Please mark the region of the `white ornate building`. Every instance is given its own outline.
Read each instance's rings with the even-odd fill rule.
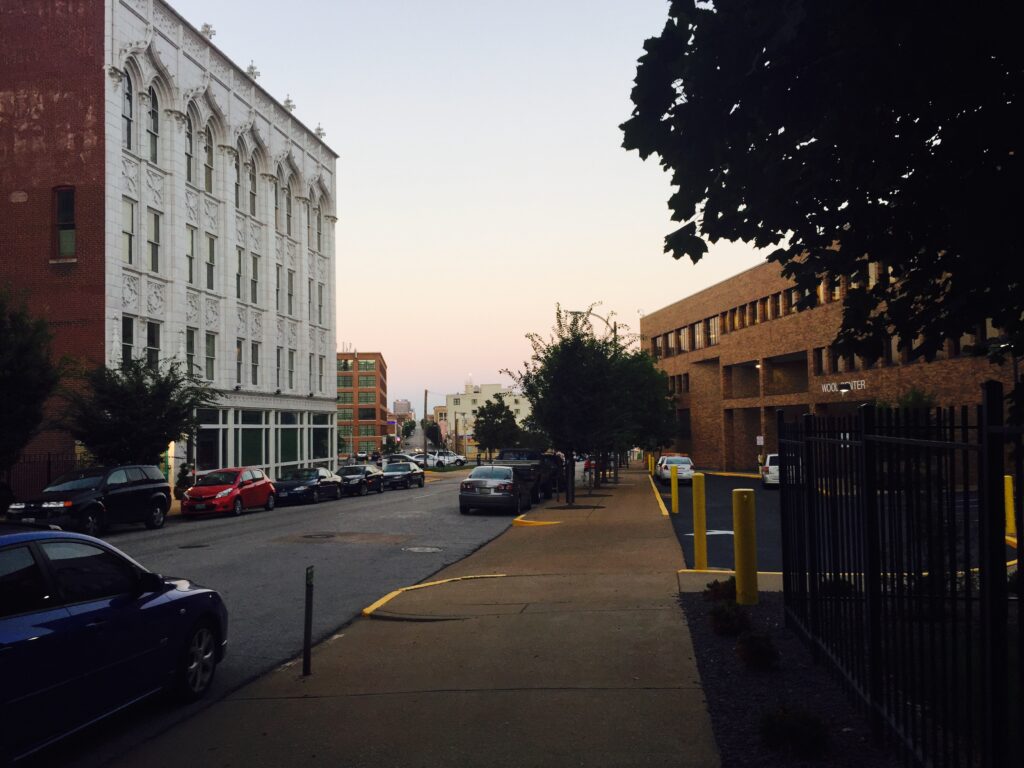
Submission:
[[[204,425],[196,445],[187,449],[200,469],[239,465],[262,466],[274,477],[284,465],[335,464],[335,292],[336,154],[324,143],[322,131],[309,129],[259,86],[251,73],[238,67],[162,0],[105,0],[107,18],[104,134],[106,159],[105,208],[106,363],[114,366],[126,356],[185,360],[221,394],[220,408],[201,414]],[[175,447],[175,467],[186,459],[186,446]]]

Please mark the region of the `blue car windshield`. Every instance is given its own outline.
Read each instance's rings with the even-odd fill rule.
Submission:
[[[92,469],[63,474],[43,490],[47,492],[64,492],[91,489],[98,487],[105,473],[104,469]]]

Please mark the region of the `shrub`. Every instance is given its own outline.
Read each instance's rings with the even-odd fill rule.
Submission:
[[[748,614],[734,602],[719,602],[712,607],[709,613],[713,631],[718,635],[729,636],[736,636],[742,632],[750,629],[750,620]]]
[[[735,601],[736,597],[736,585],[735,576],[732,576],[725,581],[715,580],[707,584],[703,593],[706,600],[717,601]]]
[[[779,652],[770,636],[766,633],[753,631],[745,631],[740,634],[735,647],[736,654],[747,668],[754,671],[765,671],[777,668],[780,656]]]
[[[771,750],[788,754],[800,759],[822,759],[828,751],[829,740],[827,728],[823,720],[816,715],[796,709],[781,706],[762,712],[760,727],[761,741]]]

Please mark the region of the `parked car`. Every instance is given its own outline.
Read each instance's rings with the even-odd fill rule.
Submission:
[[[553,468],[557,465],[550,460],[546,460],[542,451],[519,448],[508,448],[500,450],[495,461],[504,466],[510,466],[514,468],[521,479],[529,485],[531,502],[539,502],[542,494],[547,499],[552,498],[556,485],[558,472]]]
[[[383,471],[383,484],[389,488],[409,488],[413,485],[417,485],[422,488],[425,484],[424,471],[413,462],[393,462],[386,465]]]
[[[418,452],[411,455],[411,460],[418,465],[421,469],[426,468],[427,464],[427,456],[421,452]]]
[[[339,472],[342,482],[342,490],[348,495],[356,495],[365,496],[369,491],[384,492],[383,472],[375,466],[366,464],[357,464],[340,468]]]
[[[780,482],[779,475],[779,467],[780,469],[779,456],[776,452],[766,455],[764,464],[761,468],[761,475],[762,487],[766,488],[771,487],[778,487]]]
[[[408,453],[394,453],[384,457],[384,462],[385,466],[390,463],[403,462],[407,462],[414,463],[422,469],[423,467],[423,463],[422,454],[419,454],[419,460],[417,460],[417,455]]]
[[[96,536],[112,524],[141,522],[151,529],[161,528],[164,524],[171,497],[170,485],[158,467],[151,465],[126,465],[115,467],[93,467],[76,470],[60,476],[30,500],[11,502],[6,514],[8,520],[14,522],[51,524]]]
[[[219,594],[183,578],[166,578],[147,569],[117,549],[93,537],[34,526],[0,523],[0,655],[4,671],[0,694],[0,763],[24,757],[149,695],[169,688],[186,701],[201,698],[210,689],[218,663],[225,657],[229,616]]]
[[[325,498],[340,499],[342,494],[342,478],[322,467],[306,467],[285,469],[274,482],[278,503],[317,503]]]
[[[662,455],[655,466],[655,479],[666,485],[671,481],[671,467],[676,466],[677,478],[678,482],[684,484],[692,484],[694,467],[691,457],[679,455]]]
[[[438,451],[432,451],[427,453],[424,460],[426,467],[462,466],[466,464],[466,457],[447,450],[440,450]]]
[[[255,468],[225,468],[209,472],[200,477],[195,485],[188,489],[183,497],[181,507],[183,515],[224,513],[228,512],[239,517],[245,509],[262,508],[271,511],[275,506],[277,494],[273,483],[262,470]]]
[[[468,514],[473,508],[492,509],[502,509],[519,514],[531,508],[530,487],[510,466],[484,465],[475,467],[467,478],[460,483],[459,498],[459,505],[461,514]]]

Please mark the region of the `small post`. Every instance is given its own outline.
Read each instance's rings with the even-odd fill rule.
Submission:
[[[679,510],[678,470],[677,465],[673,464],[670,469],[671,479],[671,510],[672,514],[678,514]]]
[[[303,667],[302,676],[309,676],[311,673],[311,658],[312,608],[314,572],[314,566],[311,565],[306,568],[305,581],[305,607],[303,653]]]
[[[736,602],[741,605],[756,605],[758,600],[757,554],[756,543],[754,490],[750,489],[736,489],[732,491],[733,513],[735,573],[736,577]]]
[[[1004,475],[1004,500],[1006,523],[1005,529],[1008,536],[1017,537],[1015,514],[1014,479],[1012,475]]]
[[[707,551],[705,477],[704,473],[694,473],[692,481],[693,513],[695,570],[706,570],[708,566]]]
[[[647,457],[648,471],[651,476],[655,475],[654,474],[654,458],[652,454],[648,454]]]

